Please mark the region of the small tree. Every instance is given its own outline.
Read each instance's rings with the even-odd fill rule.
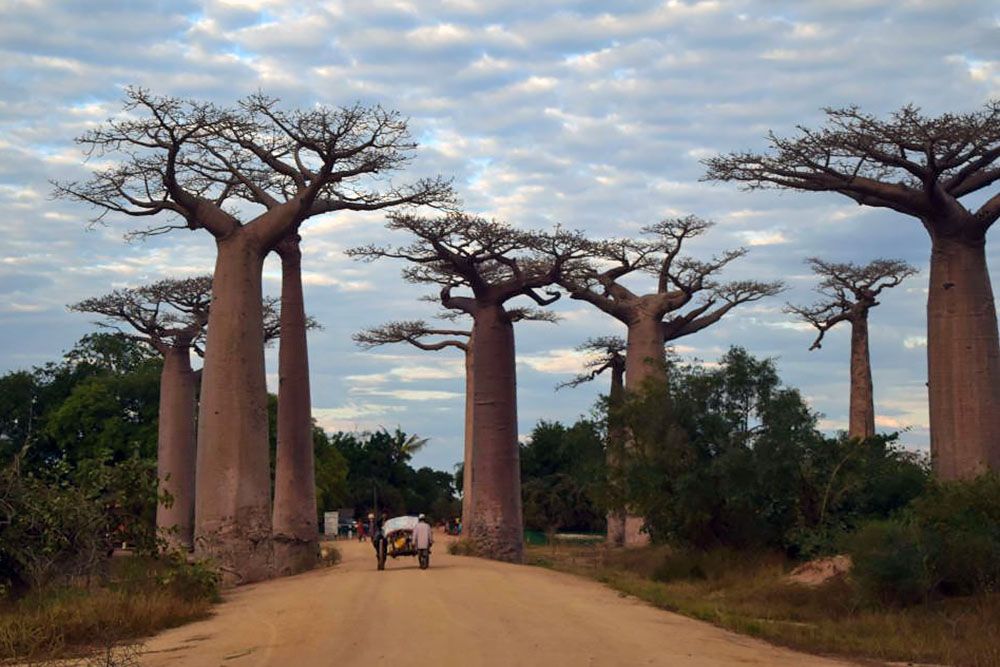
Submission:
[[[897,286],[906,278],[916,273],[916,269],[903,261],[879,259],[862,266],[851,263],[834,263],[811,257],[807,261],[815,274],[821,278],[816,290],[821,296],[818,302],[810,306],[787,306],[786,312],[794,314],[817,329],[819,333],[809,350],[819,349],[825,333],[843,321],[851,324],[849,437],[865,439],[875,435],[873,392],[869,346],[868,321],[869,311],[880,303],[876,300],[883,290]]]
[[[517,429],[516,384],[513,319],[504,304],[525,295],[540,305],[552,304],[559,296],[555,291],[542,296],[537,291],[555,283],[570,264],[586,255],[586,242],[578,235],[559,231],[534,238],[508,225],[465,214],[457,213],[434,219],[398,214],[391,215],[388,228],[415,236],[413,243],[399,247],[368,246],[351,250],[349,254],[363,259],[396,258],[412,263],[403,274],[412,283],[441,285],[440,300],[445,309],[461,311],[474,319],[469,343],[473,361],[473,444],[472,467],[463,472],[471,477],[473,507],[464,521],[473,544],[479,553],[500,560],[520,561],[523,556],[523,530]],[[465,295],[454,294],[459,289],[467,290]],[[535,249],[545,244],[546,252]]]
[[[865,206],[888,208],[919,220],[930,236],[931,248],[927,345],[931,448],[936,474],[945,479],[971,477],[989,468],[1000,469],[1000,344],[994,300],[985,257],[986,233],[1000,216],[1000,192],[989,192],[1000,179],[1000,100],[992,100],[979,112],[926,117],[914,106],[905,106],[884,120],[854,108],[826,109],[827,125],[817,130],[800,127],[798,137],[785,138],[769,133],[769,153],[738,152],[707,159],[708,179],[739,182],[749,190],[773,187],[815,192],[837,192]]]
[[[421,180],[405,187],[388,186],[378,177],[407,163],[415,147],[408,133],[406,120],[394,112],[360,106],[337,108],[318,106],[296,111],[281,110],[276,100],[262,94],[251,95],[230,109],[204,102],[155,96],[140,88],[128,89],[123,114],[79,138],[89,154],[117,156],[121,162],[96,168],[89,182],[58,184],[56,193],[86,202],[100,209],[98,221],[110,213],[141,217],[160,216],[180,219],[136,232],[140,236],[180,229],[204,230],[213,236],[217,250],[211,317],[198,424],[200,447],[198,462],[195,541],[199,553],[217,559],[230,581],[247,582],[269,577],[273,573],[272,525],[260,278],[265,256],[310,217],[338,211],[367,211],[407,204],[432,204],[452,201],[451,185],[440,179]]]

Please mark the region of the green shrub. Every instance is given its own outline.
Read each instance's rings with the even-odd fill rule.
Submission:
[[[930,562],[936,587],[942,594],[965,594],[1000,590],[1000,474],[985,474],[972,481],[940,483],[912,504],[913,519],[920,529]]]
[[[932,588],[932,582],[927,560],[927,554],[921,541],[920,531],[909,522],[898,520],[870,522],[856,533],[847,538],[847,546],[853,560],[852,577],[857,584],[862,595],[870,601],[883,604],[904,605],[916,603],[926,599]]]
[[[905,513],[893,520],[871,523],[848,539],[848,549],[854,560],[854,578],[865,596],[885,602],[908,604],[924,599],[930,595],[961,595],[996,591],[1000,585],[1000,475],[986,474],[974,480],[938,483],[911,504]]]
[[[220,597],[219,593],[221,580],[220,572],[207,561],[200,561],[188,562],[180,554],[170,557],[166,571],[157,580],[175,596],[185,601],[192,602],[200,600],[219,601]]]

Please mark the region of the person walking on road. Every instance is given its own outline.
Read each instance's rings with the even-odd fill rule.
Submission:
[[[424,514],[420,514],[418,518],[418,522],[414,529],[412,538],[417,552],[419,564],[421,569],[426,569],[429,564],[429,555],[430,549],[433,543],[433,537],[431,527]]]

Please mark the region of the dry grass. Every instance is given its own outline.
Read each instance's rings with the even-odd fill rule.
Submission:
[[[863,604],[849,583],[841,579],[815,589],[785,582],[787,565],[780,556],[715,553],[704,564],[704,577],[658,582],[651,579],[670,551],[662,547],[612,552],[603,547],[563,546],[529,548],[529,562],[595,578],[618,590],[666,609],[777,643],[809,652],[886,660],[984,667],[1000,666],[1000,594],[948,599],[903,609],[879,608]]]
[[[32,594],[20,600],[0,606],[0,661],[35,661],[74,656],[91,656],[97,652],[105,654],[140,637],[207,616],[215,596],[212,588],[199,581],[192,584],[190,578],[164,577],[165,568],[136,559],[122,568],[123,577],[106,587],[53,589]]]

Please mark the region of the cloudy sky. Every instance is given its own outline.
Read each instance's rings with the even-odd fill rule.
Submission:
[[[855,103],[880,115],[911,101],[930,113],[974,109],[1000,92],[1000,9],[995,2],[952,0],[770,0],[563,2],[548,0],[328,0],[214,0],[196,1],[0,0],[0,226],[0,371],[30,367],[56,358],[92,327],[86,316],[67,312],[64,305],[118,287],[211,271],[214,247],[207,233],[181,231],[139,244],[122,241],[133,221],[113,218],[90,230],[91,209],[51,198],[49,181],[86,177],[87,169],[73,138],[118,111],[126,84],[228,104],[259,88],[289,105],[377,103],[404,113],[421,148],[406,177],[441,174],[452,177],[467,209],[531,228],[560,223],[599,235],[631,234],[662,217],[693,213],[718,222],[711,234],[690,246],[697,256],[745,245],[751,253],[728,271],[730,278],[786,279],[792,287],[784,296],[741,309],[713,328],[683,341],[682,354],[712,361],[734,343],[775,359],[786,382],[801,389],[830,430],[847,427],[848,331],[834,331],[820,352],[807,352],[812,336],[780,311],[784,301],[809,302],[812,281],[801,263],[809,255],[863,262],[879,256],[905,258],[922,272],[887,295],[872,317],[872,349],[879,428],[908,428],[903,441],[916,448],[927,446],[924,310],[928,241],[919,223],[890,212],[863,209],[835,195],[740,192],[733,187],[700,182],[703,157],[722,151],[763,147],[767,129],[785,133],[822,121],[821,107]],[[326,327],[311,337],[314,414],[330,430],[396,425],[432,439],[417,462],[447,469],[461,458],[462,359],[401,348],[363,352],[352,345],[351,332],[390,319],[430,317],[435,309],[417,300],[423,291],[400,282],[398,265],[353,263],[342,250],[361,243],[394,241],[380,215],[349,214],[312,219],[303,228],[307,309]],[[620,325],[584,304],[565,299],[555,305],[563,323],[518,325],[521,433],[541,418],[571,420],[588,411],[604,383],[554,392],[582,363],[573,348],[588,336],[621,332]],[[280,286],[277,261],[267,261],[264,288],[276,295]],[[273,349],[268,355],[271,385],[277,360]],[[996,244],[989,257],[995,276],[999,258]]]

